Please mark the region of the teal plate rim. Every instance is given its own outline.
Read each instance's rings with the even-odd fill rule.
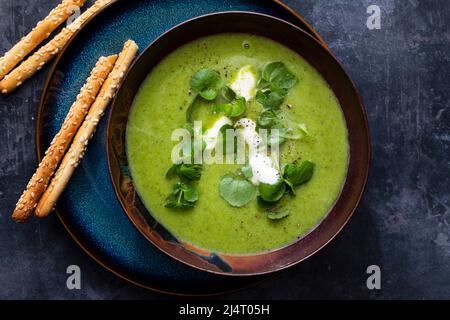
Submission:
[[[199,293],[178,292],[164,287],[157,287],[142,283],[134,279],[129,275],[124,273],[118,268],[111,265],[102,258],[97,255],[81,237],[76,234],[76,231],[71,228],[59,210],[55,209],[57,215],[59,220],[68,233],[80,248],[90,257],[100,265],[118,277],[137,286],[153,291],[172,295],[185,296],[205,296],[222,294],[239,290],[256,285],[265,280],[269,276],[259,277],[250,282],[234,288],[205,294]],[[65,54],[66,50],[77,37],[82,30],[92,23],[98,15],[109,9],[121,0],[114,0],[100,10],[86,21],[82,28],[80,28],[65,46],[60,51],[53,62],[48,72],[40,97],[36,118],[36,133],[35,137],[37,160],[41,161],[43,152],[42,151],[43,138],[42,133],[43,116],[46,104],[46,100],[49,93],[51,82],[54,77],[61,60]],[[286,4],[279,0],[267,0],[272,4],[277,5],[280,9],[285,11],[295,21],[297,25],[317,39],[327,50],[328,48],[321,36],[313,28],[300,14]]]

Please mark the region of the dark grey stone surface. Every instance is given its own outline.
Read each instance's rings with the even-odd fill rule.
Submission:
[[[288,4],[300,12],[322,35],[355,81],[367,108],[373,142],[373,164],[368,188],[358,212],[340,235],[328,246],[311,259],[255,287],[223,296],[228,299],[255,298],[276,299],[347,298],[450,298],[450,111],[449,107],[450,55],[450,6],[448,1],[389,0],[287,0]],[[22,226],[11,222],[10,214],[18,197],[36,166],[34,135],[35,129],[34,117],[47,69],[34,77],[14,94],[0,97],[0,299],[93,299],[168,298],[134,286],[114,276],[91,260],[71,239],[54,216],[41,221],[32,219]],[[0,0],[0,51],[6,51],[60,0]],[[382,272],[382,290],[372,292],[366,288],[366,267],[372,264],[380,265]],[[76,264],[82,268],[82,290],[66,290],[66,266]],[[380,5],[382,12],[382,30],[368,30],[366,26],[366,7],[371,4]]]

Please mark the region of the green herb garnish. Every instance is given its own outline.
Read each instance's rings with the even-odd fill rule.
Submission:
[[[314,170],[314,164],[310,161],[306,160],[301,163],[297,165],[298,164],[288,164],[284,167],[283,172],[283,178],[285,182],[292,192],[295,195],[294,187],[305,183],[309,181],[312,177]]]
[[[267,83],[268,83],[271,90],[284,89],[290,89],[296,84],[297,80],[295,76],[290,72],[282,62],[277,61],[266,64],[262,72],[262,79]]]
[[[267,184],[261,183],[259,186],[259,194],[262,200],[273,203],[279,201],[283,196],[285,192],[286,188],[284,181],[281,178],[276,184],[270,185],[272,184]]]
[[[269,219],[278,220],[290,215],[290,209],[285,206],[285,201],[288,197],[282,198],[290,190],[294,195],[294,187],[305,183],[311,179],[315,165],[309,161],[304,161],[300,164],[287,164],[282,171],[282,177],[276,184],[272,185],[262,183],[257,187],[247,180],[253,177],[253,172],[250,165],[242,166],[238,175],[223,177],[219,184],[219,193],[231,206],[238,207],[245,206],[258,195],[258,203],[265,211]],[[264,107],[256,122],[259,130],[268,129],[268,145],[281,144],[287,139],[299,139],[310,134],[304,124],[290,124],[288,119],[280,116],[281,111],[276,111],[283,103],[290,89],[294,87],[297,82],[297,78],[286,67],[283,62],[275,61],[265,65],[261,73],[256,94],[256,101]],[[195,133],[201,137],[203,129],[194,133],[193,120],[198,118],[197,111],[202,111],[205,107],[210,108],[213,114],[222,113],[230,118],[239,118],[245,113],[247,105],[245,98],[237,96],[231,88],[225,85],[217,71],[205,68],[195,73],[191,80],[191,89],[195,94],[194,100],[187,109],[186,117],[188,122],[184,127],[193,137]],[[166,199],[165,206],[169,208],[185,209],[192,208],[198,200],[198,191],[188,182],[200,180],[202,172],[202,165],[192,164],[187,160],[173,165],[166,173],[167,178],[176,176],[182,180],[173,186],[171,194]],[[233,142],[234,148],[227,148],[231,141],[227,141],[227,130],[235,130],[233,126],[226,124],[220,130],[220,138],[224,149],[227,153],[236,152],[237,142],[237,136],[233,135]],[[201,140],[202,145],[192,147],[193,140],[186,145],[193,150],[205,149],[206,142]],[[274,128],[278,130],[278,134],[273,133]],[[187,157],[195,157],[188,154]]]
[[[187,184],[181,182],[176,184],[172,188],[171,194],[167,197],[165,203],[165,207],[169,208],[180,209],[190,209],[194,206],[198,199],[198,194],[197,190],[193,187]]]
[[[166,178],[168,178],[172,177],[176,175],[181,178],[183,178],[189,180],[200,180],[201,177],[202,165],[194,164],[186,164],[183,163],[179,164],[175,164],[168,170],[166,174]]]
[[[235,118],[240,116],[245,112],[246,108],[246,101],[244,97],[239,97],[231,102],[221,105],[218,106],[219,109],[223,111],[225,115],[231,118]]]
[[[297,82],[296,78],[286,67],[283,62],[275,61],[267,64],[263,69],[260,80],[258,85],[259,89],[256,95],[256,101],[268,109],[278,109],[283,102],[288,92]]]
[[[278,109],[281,105],[285,99],[286,93],[284,90],[277,91],[265,90],[267,91],[258,90],[256,96],[256,101],[261,104],[264,108],[271,109]]]
[[[269,219],[274,220],[278,220],[282,219],[286,217],[290,214],[291,210],[289,207],[286,207],[286,201],[283,200],[284,198],[279,201],[275,203],[265,201],[259,196],[258,195],[257,201],[258,205],[266,214]]]
[[[231,88],[227,86],[224,86],[219,89],[218,94],[211,106],[212,112],[214,114],[216,114],[222,111],[224,105],[231,103],[236,99],[236,94]]]
[[[237,207],[241,207],[245,205],[254,199],[257,191],[255,186],[248,181],[241,177],[226,176],[219,182],[219,193],[221,197],[225,200],[232,206]]]
[[[275,211],[268,211],[267,213],[267,217],[272,220],[279,220],[284,218],[291,214],[291,210],[288,208],[284,207]]]
[[[215,99],[217,96],[218,88],[221,81],[220,75],[218,72],[211,69],[201,69],[192,77],[191,82],[191,89],[198,94],[203,98],[210,101]]]
[[[273,110],[267,109],[268,110],[263,110],[259,116],[256,122],[257,122],[258,127],[263,128],[271,128],[277,123],[278,119],[277,115]]]
[[[227,86],[224,86],[219,89],[216,101],[219,104],[223,104],[228,103],[236,99],[236,94],[231,88]]]

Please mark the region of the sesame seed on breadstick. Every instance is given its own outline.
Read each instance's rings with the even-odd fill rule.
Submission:
[[[5,54],[0,61],[0,80],[10,71],[27,55],[34,49],[44,40],[60,25],[70,17],[76,9],[84,5],[87,0],[63,0],[57,7],[50,11],[46,18],[38,22],[36,26],[24,37],[7,52]]]
[[[81,89],[76,100],[71,107],[62,125],[60,130],[56,135],[46,152],[36,171],[29,182],[25,190],[20,198],[12,215],[13,220],[17,222],[23,222],[30,216],[37,204],[39,199],[44,192],[52,175],[57,167],[77,130],[80,126],[102,85],[112,69],[117,58],[116,54],[108,57],[101,57],[96,64],[85,84]]]
[[[0,81],[0,92],[4,94],[11,93],[26,80],[39,70],[59,52],[68,42],[79,28],[85,24],[87,20],[104,7],[118,0],[98,0],[75,20],[70,25],[66,27],[50,41],[39,49],[36,52],[14,69]]]
[[[115,94],[119,84],[125,73],[132,61],[138,49],[134,41],[128,40],[119,56],[113,69],[103,85],[98,96],[90,109],[88,114],[73,140],[70,149],[65,155],[55,175],[52,179],[50,184],[40,199],[35,211],[36,216],[41,218],[47,216],[53,208],[62,192],[68,183],[75,169],[84,155],[89,141],[93,135],[99,122],[111,100]]]

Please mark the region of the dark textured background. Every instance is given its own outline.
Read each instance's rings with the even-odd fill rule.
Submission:
[[[346,228],[329,246],[307,261],[255,287],[223,296],[228,299],[253,298],[277,299],[350,298],[450,298],[450,111],[449,107],[450,57],[450,5],[447,0],[358,0],[286,0],[288,4],[297,10],[317,29],[346,68],[359,89],[367,109],[373,142],[373,165],[367,190],[359,210]],[[40,221],[33,219],[22,225],[17,225],[9,219],[15,203],[36,166],[34,117],[48,66],[12,95],[0,98],[0,299],[91,299],[164,298],[168,297],[141,289],[114,276],[91,260],[71,239],[55,216]],[[0,0],[0,52],[6,51],[57,4],[60,0]],[[372,264],[380,265],[382,272],[382,290],[372,292],[366,288],[366,267]],[[66,266],[78,264],[82,271],[82,290],[66,290]],[[366,7],[371,4],[380,5],[382,12],[382,29],[370,31],[366,26]]]

